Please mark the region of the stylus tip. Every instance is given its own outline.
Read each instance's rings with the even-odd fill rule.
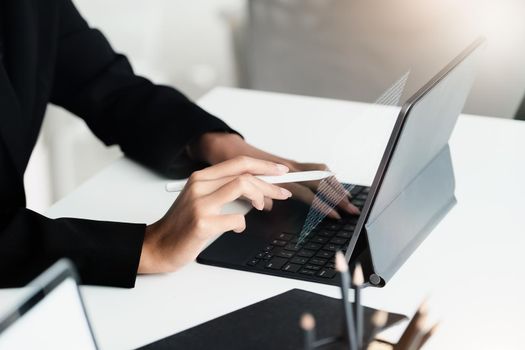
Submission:
[[[355,286],[359,286],[363,285],[364,281],[364,277],[363,272],[361,265],[362,264],[357,263],[354,270],[352,281]]]
[[[300,321],[300,325],[303,330],[310,331],[314,329],[315,327],[315,320],[312,314],[308,313],[304,313],[306,314],[303,314]]]

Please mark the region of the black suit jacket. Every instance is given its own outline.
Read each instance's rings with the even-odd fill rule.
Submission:
[[[107,145],[118,144],[126,155],[160,172],[170,174],[189,165],[184,150],[187,144],[205,132],[214,131],[232,131],[222,122],[192,103],[180,93],[169,87],[155,85],[143,78],[135,75],[125,57],[115,53],[102,34],[89,26],[79,14],[70,0],[0,0],[3,26],[3,55],[0,67],[0,287],[11,287],[23,285],[61,257],[68,257],[75,262],[84,283],[113,286],[132,287],[135,281],[146,225],[105,222],[67,218],[53,220],[25,208],[23,176],[40,128],[48,102],[61,106],[82,118],[94,133]]]

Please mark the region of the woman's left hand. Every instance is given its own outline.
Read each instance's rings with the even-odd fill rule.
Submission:
[[[325,164],[311,163],[302,163],[277,156],[261,150],[247,143],[243,138],[236,134],[224,133],[205,133],[193,146],[190,152],[194,158],[203,160],[213,165],[235,157],[243,155],[258,159],[270,161],[285,165],[289,168],[291,172],[318,170],[329,170]],[[329,217],[336,219],[342,218],[337,210],[345,212],[352,215],[358,215],[360,212],[358,208],[350,202],[348,191],[333,177],[323,180],[323,194],[329,193],[333,201],[327,203],[317,200],[315,204],[317,209],[323,212]],[[292,192],[295,198],[309,204],[313,203],[320,188],[320,181],[283,184],[282,187],[286,188]],[[265,203],[265,209],[269,210],[272,206],[272,201],[268,198]]]

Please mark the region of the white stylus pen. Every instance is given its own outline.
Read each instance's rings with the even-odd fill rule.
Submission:
[[[326,171],[304,171],[302,172],[295,172],[287,173],[282,175],[274,176],[255,176],[258,178],[268,183],[273,184],[289,183],[296,182],[315,181],[324,179],[331,176],[335,175],[334,173]],[[166,184],[166,192],[180,192],[184,187],[187,181],[188,180],[181,180],[170,182]]]

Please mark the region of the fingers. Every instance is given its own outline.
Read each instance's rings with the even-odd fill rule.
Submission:
[[[329,205],[325,202],[318,196],[314,195],[314,199],[312,203],[312,208],[323,214],[327,215],[330,218],[339,220],[341,217],[339,213],[331,206]]]
[[[304,171],[330,171],[330,170],[327,165],[323,164],[315,163],[298,163],[293,166],[292,166],[291,170],[295,172]],[[320,181],[316,180],[318,181],[307,181],[301,182],[301,184],[309,188],[314,192],[316,191],[319,186],[320,182]]]
[[[269,198],[265,197],[264,202],[265,202],[264,209],[266,211],[271,211],[273,208],[273,200]]]
[[[324,197],[333,197],[334,199],[329,201],[330,204],[339,208],[352,215],[360,215],[360,210],[353,204],[349,201],[350,194],[335,177],[330,177],[322,181],[330,185],[323,190],[330,194]],[[292,170],[295,171],[303,171],[316,170],[329,171],[327,164],[315,163],[297,163]],[[308,182],[302,182],[303,185],[311,189],[314,193],[321,189],[322,182],[320,181],[312,181]]]
[[[198,181],[215,180],[224,177],[241,175],[246,173],[256,175],[281,175],[286,173],[290,170],[286,166],[272,162],[244,156],[240,156],[193,173],[189,181]]]
[[[215,207],[217,209],[221,208],[224,204],[231,202],[243,196],[249,199],[254,207],[259,210],[263,210],[265,205],[264,200],[265,197],[272,199],[283,200],[290,198],[292,195],[288,190],[272,185],[266,183],[254,177],[254,176],[245,174],[237,177],[214,192],[204,197],[208,204]]]
[[[229,214],[227,215],[219,215],[212,218],[215,225],[215,230],[213,231],[224,233],[222,232],[233,231],[239,233],[243,232],[246,228],[246,224],[245,217],[240,214]]]
[[[325,171],[329,171],[329,167],[325,164],[319,163],[296,163],[293,170],[296,171],[311,171],[316,170]]]
[[[291,191],[296,199],[301,201],[311,206],[316,210],[329,217],[333,219],[342,219],[338,212],[324,202],[318,197],[308,188],[297,183],[290,183],[282,186],[285,187]]]
[[[322,181],[326,188],[324,191],[331,194],[332,199],[329,203],[353,215],[359,215],[360,211],[355,205],[350,202],[349,198],[350,194],[343,186],[335,177],[330,177]],[[321,186],[319,187],[320,191],[322,186]],[[321,192],[323,195],[325,193]]]
[[[277,186],[266,182],[256,177],[248,175],[245,175],[250,182],[259,190],[264,194],[265,198],[274,199],[287,199],[291,197],[292,193],[288,190],[282,187]]]
[[[185,190],[191,192],[195,197],[199,197],[207,195],[213,193],[221,187],[229,183],[234,180],[240,176],[229,176],[214,180],[199,181],[193,182],[187,186]],[[266,194],[269,193],[274,195],[266,196],[271,198],[278,197],[277,199],[281,196],[282,192],[282,188],[276,185],[270,184],[252,175],[244,174],[245,177],[262,191]],[[285,193],[288,195],[288,192]]]
[[[199,197],[205,196],[215,191],[224,185],[230,182],[236,178],[236,176],[229,176],[213,180],[193,181],[188,183],[184,190],[189,193],[196,198]]]

